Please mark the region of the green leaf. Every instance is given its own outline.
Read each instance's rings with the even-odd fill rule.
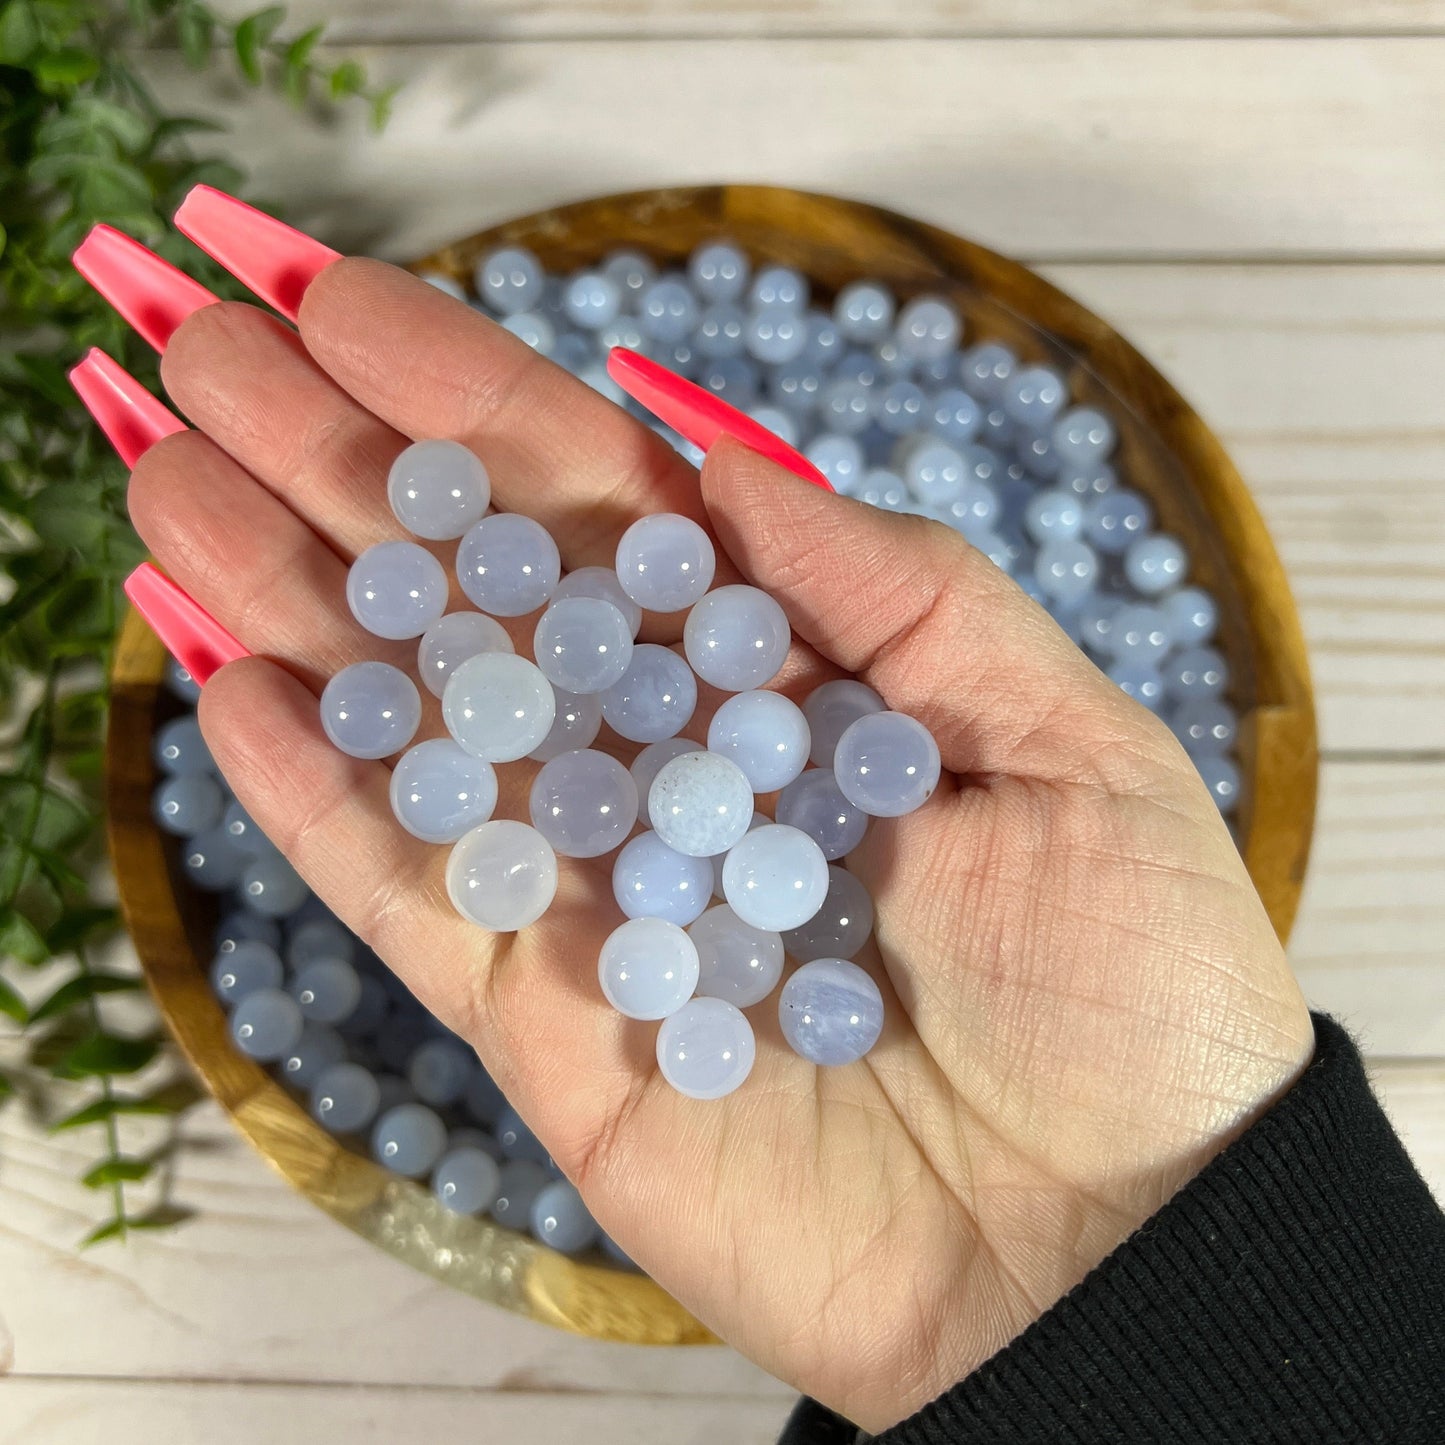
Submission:
[[[0,1073],[0,1101],[1,1103],[14,1094],[14,1086],[5,1074]]]
[[[155,1231],[173,1228],[195,1216],[196,1210],[175,1204],[166,1203],[159,1205],[139,1216],[132,1217],[129,1221],[130,1228]]]
[[[283,63],[286,93],[293,103],[299,105],[304,101],[308,93],[312,74],[311,53],[324,32],[324,26],[317,25],[304,32],[289,44],[283,56]]]
[[[91,972],[76,975],[58,988],[31,1012],[32,1021],[38,1022],[55,1017],[85,1000],[119,992],[136,992],[144,987],[143,981],[135,977],[101,972]]]
[[[371,99],[370,121],[373,131],[380,132],[385,128],[391,117],[394,99],[402,87],[397,83],[385,88]]]
[[[214,38],[215,22],[209,11],[200,5],[188,4],[180,12],[178,19],[178,36],[183,54],[188,64],[195,69],[202,69],[210,61]]]
[[[201,1096],[195,1085],[186,1080],[178,1080],[143,1097],[132,1098],[113,1095],[97,1100],[66,1116],[49,1127],[52,1134],[105,1122],[112,1118],[126,1116],[165,1116],[177,1114],[192,1106]]]
[[[100,58],[75,46],[48,53],[40,58],[33,67],[34,73],[43,88],[52,92],[78,86],[92,79],[100,70]]]
[[[263,79],[261,65],[262,50],[286,15],[284,7],[279,5],[268,7],[249,15],[238,24],[234,33],[233,42],[238,65],[243,75],[250,84],[259,86]]]
[[[41,43],[41,37],[33,6],[29,0],[11,0],[0,12],[0,64],[20,66],[26,63]]]
[[[12,957],[33,967],[45,962],[52,954],[45,940],[33,923],[12,907],[0,909],[0,957]]]
[[[115,1218],[91,1230],[83,1239],[80,1244],[80,1248],[86,1248],[112,1238],[123,1237],[127,1231],[127,1221],[122,1218]]]
[[[70,1049],[53,1068],[52,1072],[58,1077],[73,1079],[106,1075],[123,1075],[138,1072],[154,1060],[159,1051],[159,1043],[153,1039],[129,1039],[103,1034],[93,1034]]]
[[[4,979],[0,977],[0,1012],[8,1016],[15,1022],[23,1027],[28,1022],[29,1016],[24,1000]]]
[[[50,953],[58,955],[70,953],[97,934],[110,931],[119,924],[119,915],[114,908],[99,906],[83,906],[69,910],[48,932],[44,941]]]
[[[329,92],[332,98],[338,100],[360,93],[365,84],[365,72],[360,64],[352,60],[345,60],[331,72],[329,79]]]
[[[146,1179],[154,1168],[154,1162],[142,1159],[122,1156],[105,1160],[94,1166],[81,1176],[81,1181],[86,1187],[94,1189],[105,1187],[118,1182],[135,1182]]]

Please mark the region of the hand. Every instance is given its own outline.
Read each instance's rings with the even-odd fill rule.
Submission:
[[[699,1317],[756,1362],[873,1431],[905,1417],[997,1351],[1084,1276],[1298,1076],[1313,1047],[1309,1017],[1263,909],[1213,804],[1167,729],[1105,680],[1008,578],[947,528],[822,493],[733,443],[714,448],[700,478],[647,429],[481,317],[389,266],[349,259],[325,269],[304,296],[299,337],[261,312],[230,304],[200,310],[175,334],[163,363],[166,387],[199,430],[165,439],[141,460],[131,484],[131,513],[161,565],[259,656],[226,666],[205,688],[200,715],[209,744],[241,800],[317,891],[443,1021],[465,1036],[616,1240]],[[946,773],[934,798],[912,817],[877,821],[850,863],[877,901],[876,950],[860,959],[881,984],[888,1019],[880,1043],[860,1064],[820,1071],[786,1049],[770,1002],[752,1011],[760,1048],[752,1077],[728,1099],[704,1104],[678,1096],[657,1075],[653,1026],[627,1021],[605,1004],[595,978],[599,945],[618,920],[608,860],[564,861],[557,903],[519,935],[490,936],[455,915],[442,885],[446,851],[417,843],[390,817],[386,766],[341,756],[320,732],[316,694],[339,667],[372,656],[412,666],[415,644],[387,644],[360,631],[344,603],[345,569],[362,547],[401,534],[384,501],[385,471],[407,439],[436,436],[469,443],[490,467],[496,504],[532,514],[557,536],[567,567],[611,562],[619,533],[640,514],[672,509],[708,523],[719,544],[719,581],[749,579],[780,599],[799,639],[779,686],[798,697],[824,678],[854,673],[935,733]],[[503,768],[498,816],[524,817],[532,764]],[[689,735],[700,739],[717,696],[705,688]],[[645,637],[675,642],[677,620],[649,618]],[[432,699],[422,728],[440,730]]]

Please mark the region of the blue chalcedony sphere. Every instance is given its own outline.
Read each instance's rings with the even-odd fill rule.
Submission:
[[[734,1091],[746,1080],[755,1060],[756,1046],[752,1027],[738,1008],[723,999],[695,998],[664,1020],[658,1032],[656,1050],[660,1071],[671,1086],[688,1097],[703,1100],[717,1099]]]
[[[421,716],[421,701],[416,686],[398,668],[382,662],[365,661],[344,668],[328,681],[320,700],[321,723],[329,739],[342,752],[361,759],[382,759],[405,748],[416,732]]]
[[[577,1254],[595,1244],[599,1236],[598,1226],[584,1205],[576,1188],[567,1180],[554,1180],[540,1189],[532,1204],[530,1219],[533,1235],[542,1243],[565,1254]]]
[[[533,828],[513,820],[492,820],[472,830],[453,846],[446,869],[447,892],[460,915],[493,932],[511,932],[535,922],[549,907],[556,892],[558,872],[554,848]]]
[[[649,831],[639,835],[623,847],[614,865],[613,880],[614,895],[622,911],[630,918],[654,917],[685,927],[702,913],[710,901],[713,885],[712,865],[709,859],[689,857],[667,846],[656,833]]]
[[[554,598],[537,623],[534,636],[534,654],[538,667],[553,685],[575,694],[600,693],[620,679],[631,660],[634,642],[626,617],[608,601],[578,596],[559,599]]]
[[[398,762],[391,775],[390,800],[395,818],[409,833],[425,842],[437,844],[455,842],[466,832],[491,818],[497,799],[497,778],[492,765],[470,754],[451,739],[429,739],[409,749]]]
[[[562,577],[553,593],[553,602],[570,597],[589,597],[612,603],[625,618],[631,635],[635,640],[642,622],[642,609],[625,593],[613,567],[590,566],[573,570]]]
[[[747,832],[754,811],[752,786],[737,763],[716,753],[694,749],[666,762],[654,777],[648,793],[648,814],[655,832],[669,847],[690,857],[708,858],[727,851]]]
[[[690,611],[684,626],[684,644],[687,660],[700,678],[727,692],[761,688],[782,668],[792,638],[784,610],[771,596],[755,587],[731,584],[708,593]]]
[[[687,930],[697,952],[699,970],[696,985],[698,996],[722,998],[741,1009],[762,1001],[772,992],[781,977],[784,961],[784,944],[780,933],[747,924],[725,903],[708,908]]]
[[[376,636],[393,640],[419,637],[441,617],[446,605],[448,584],[445,573],[437,559],[415,542],[393,541],[376,544],[362,552],[351,566],[347,580],[347,601],[358,622]]]
[[[621,679],[601,694],[603,718],[619,736],[637,742],[649,743],[673,736],[683,728],[691,718],[697,702],[696,681],[685,660],[667,648],[656,644],[636,644],[628,667]]]
[[[514,652],[514,646],[508,634],[498,621],[479,612],[461,611],[443,615],[422,636],[418,650],[418,674],[429,691],[440,698],[447,682],[457,665],[484,651]]]
[[[804,962],[820,958],[852,959],[862,947],[872,932],[874,912],[871,898],[861,880],[843,868],[830,865],[828,890],[824,901],[812,918],[797,928],[782,934],[787,953]]]
[[[727,855],[723,867],[723,891],[727,903],[740,918],[758,928],[780,932],[801,926],[816,913],[828,893],[828,866],[817,843],[796,828],[774,824],[748,831]]]
[[[585,858],[600,856],[620,846],[630,833],[638,813],[637,787],[627,768],[612,756],[591,749],[563,753],[545,764],[535,778],[530,793],[530,815],[534,828],[563,856]]]
[[[715,550],[706,532],[695,521],[677,514],[657,514],[639,519],[625,530],[616,551],[616,573],[623,590],[639,607],[658,612],[676,612],[691,606],[709,589],[715,572]]]
[[[612,1006],[629,1018],[644,1020],[663,1019],[677,1010],[692,996],[699,978],[699,952],[691,937],[676,924],[656,917],[631,918],[612,932],[602,946],[598,966],[601,989]]]
[[[500,1187],[500,1166],[482,1149],[473,1146],[449,1147],[435,1166],[431,1180],[432,1193],[445,1207],[458,1214],[477,1215],[488,1209],[496,1198]]]
[[[940,778],[940,756],[936,742],[926,728],[916,720],[896,711],[868,714],[852,723],[840,738],[834,758],[834,771],[841,792],[856,807],[872,816],[897,817],[914,811],[930,798]]]
[[[808,761],[811,743],[810,729],[803,711],[791,700],[774,691],[752,690],[727,698],[715,712],[708,729],[708,750],[734,762],[742,771],[753,793],[771,793],[791,783],[802,771]]]
[[[423,440],[406,447],[391,465],[387,483],[388,499],[394,515],[411,534],[431,540],[457,539],[485,515],[492,496],[488,470],[478,457],[461,443],[448,440]]]
[[[389,1109],[378,1118],[373,1129],[371,1142],[373,1158],[392,1172],[408,1177],[419,1177],[428,1173],[443,1153],[447,1138],[446,1128],[440,1117],[427,1106],[416,1103],[405,1103]]]
[[[864,970],[847,960],[825,958],[806,963],[785,983],[779,998],[779,1021],[786,1040],[800,1056],[822,1067],[854,1063],[872,1048],[882,1031],[883,1005],[880,990]]]
[[[556,698],[551,685],[534,663],[510,653],[483,652],[457,665],[442,694],[442,710],[447,729],[459,745],[472,755],[490,763],[515,761],[528,755],[546,739],[556,717]]]
[[[861,843],[868,827],[868,815],[849,801],[839,787],[831,766],[806,770],[780,792],[776,809],[776,822],[797,828],[818,844],[826,859],[831,860],[843,857]]]
[[[499,513],[484,518],[467,531],[458,545],[456,564],[459,586],[477,607],[496,616],[513,617],[530,613],[547,604],[559,580],[561,567],[557,545],[541,525],[529,517],[514,513]]]

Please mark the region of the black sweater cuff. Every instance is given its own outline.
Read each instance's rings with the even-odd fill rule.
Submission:
[[[1370,1089],[1358,1051],[1330,1018],[1315,1014],[1316,1055],[1295,1086],[1128,1240],[1024,1333],[942,1397],[877,1438],[878,1445],[1038,1445],[1042,1442],[1146,1442],[1153,1445],[1238,1445],[1242,1442],[1445,1442],[1445,1220]],[[811,1401],[802,1401],[785,1432],[782,1445],[852,1445],[865,1435]]]

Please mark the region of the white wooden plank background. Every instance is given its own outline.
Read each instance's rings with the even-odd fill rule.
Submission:
[[[381,77],[408,81],[390,132],[373,140],[351,119],[316,131],[272,101],[189,76],[165,54],[147,62],[167,102],[224,116],[261,185],[333,242],[402,258],[520,210],[609,189],[682,181],[758,179],[860,195],[950,226],[1028,259],[1121,327],[1167,370],[1218,429],[1256,491],[1295,585],[1313,657],[1326,753],[1314,866],[1291,952],[1311,1000],[1341,1014],[1366,1040],[1387,1105],[1437,1192],[1445,1189],[1445,353],[1445,0],[921,0],[905,8],[872,0],[432,0],[424,8],[365,0],[295,0],[295,26],[328,17],[342,36],[387,42],[363,55]],[[787,1391],[727,1350],[633,1350],[558,1335],[447,1292],[377,1254],[289,1192],[206,1105],[188,1118],[173,1193],[200,1214],[180,1231],[73,1255],[94,1203],[73,1177],[88,1157],[85,1139],[50,1140],[14,1105],[0,1120],[0,1443],[405,1440],[461,1430],[485,1438],[767,1442],[788,1409]],[[298,1277],[325,1269],[326,1290],[298,1289]]]

